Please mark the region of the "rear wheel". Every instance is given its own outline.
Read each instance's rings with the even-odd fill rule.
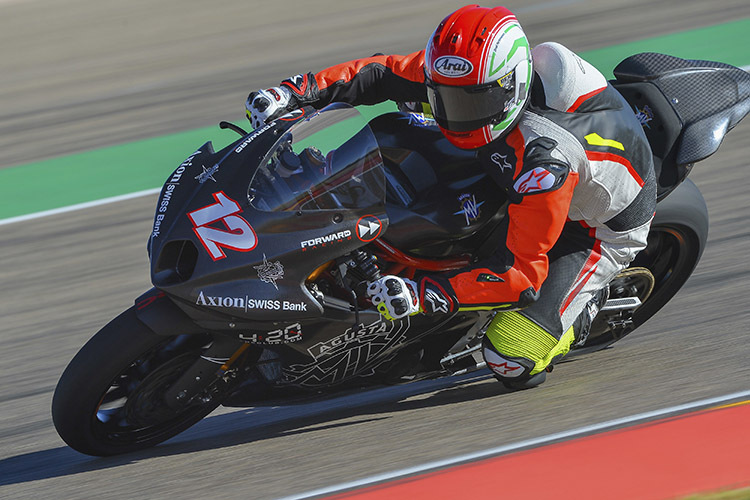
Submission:
[[[212,341],[211,335],[182,335],[167,337],[157,335],[139,321],[132,307],[113,320],[88,341],[73,359],[60,378],[52,401],[52,418],[58,433],[69,446],[85,454],[101,456],[130,452],[155,445],[181,432],[202,419],[217,407],[224,392],[223,387],[213,387],[190,404],[177,408],[169,407],[164,401],[164,393],[200,356]]]
[[[594,351],[605,347],[622,338],[644,323],[663,307],[683,286],[697,265],[707,241],[708,229],[708,213],[702,195],[692,182],[687,180],[657,206],[657,213],[649,233],[647,247],[637,255],[631,266],[618,275],[610,284],[610,298],[629,297],[638,297],[643,303],[631,313],[628,321],[602,311],[592,325],[591,333],[585,344],[576,351]],[[645,268],[651,273],[653,280],[640,272],[632,272],[638,268]]]

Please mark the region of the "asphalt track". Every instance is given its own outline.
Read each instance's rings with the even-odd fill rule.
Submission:
[[[710,242],[698,268],[681,293],[662,312],[614,348],[559,365],[543,388],[508,395],[494,382],[483,376],[382,390],[309,407],[250,410],[223,409],[171,441],[146,452],[105,459],[82,456],[66,447],[52,429],[49,407],[54,386],[65,365],[85,340],[149,286],[145,246],[156,197],[148,197],[1,227],[0,276],[0,498],[203,498],[275,498],[652,410],[745,390],[750,387],[748,332],[750,328],[748,176],[750,125],[746,122],[729,134],[718,153],[696,167],[691,177],[705,194],[711,217]],[[256,5],[236,0],[212,2],[166,0],[162,2],[81,0],[0,1],[0,148],[5,166],[211,124],[221,119],[239,120],[247,90],[276,82],[280,77],[378,51],[403,53],[420,48],[432,28],[457,2],[290,2]],[[533,43],[555,39],[578,51],[749,17],[747,1],[595,1],[510,1]],[[585,481],[587,472],[572,464],[570,480]],[[750,430],[736,437],[750,443]]]

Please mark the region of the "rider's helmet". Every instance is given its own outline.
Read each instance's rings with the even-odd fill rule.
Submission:
[[[515,16],[505,7],[485,8],[470,4],[454,12],[441,22],[427,44],[425,55],[425,69],[429,101],[435,118],[441,130],[454,145],[464,149],[481,147],[507,134],[517,123],[528,102],[533,70],[529,43]]]

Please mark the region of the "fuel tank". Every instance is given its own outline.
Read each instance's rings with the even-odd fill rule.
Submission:
[[[383,239],[397,248],[415,255],[436,258],[465,253],[473,253],[489,236],[504,216],[507,200],[505,194],[485,172],[474,151],[462,150],[454,146],[444,137],[435,123],[420,114],[399,112],[382,115],[369,122],[382,153],[387,183],[386,207],[390,223]]]

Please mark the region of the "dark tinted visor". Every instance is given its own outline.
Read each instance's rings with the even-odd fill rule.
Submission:
[[[505,89],[496,82],[473,86],[451,86],[436,84],[428,79],[427,84],[427,92],[433,115],[440,126],[451,131],[462,132],[475,130],[496,121],[500,123],[507,113],[506,105],[514,96],[514,91]]]

